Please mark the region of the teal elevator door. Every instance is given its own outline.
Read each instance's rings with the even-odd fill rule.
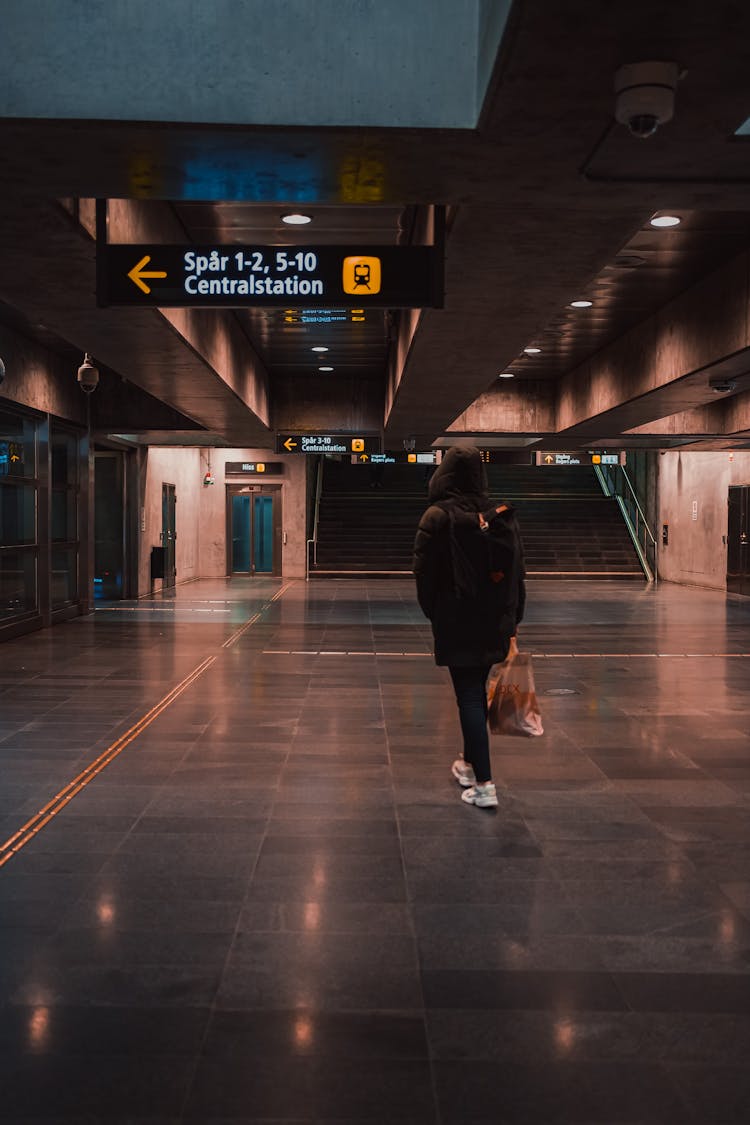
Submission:
[[[236,494],[231,497],[231,531],[232,535],[231,572],[241,574],[273,574],[273,494]]]
[[[262,495],[253,495],[253,569],[255,573],[273,573],[273,496]]]

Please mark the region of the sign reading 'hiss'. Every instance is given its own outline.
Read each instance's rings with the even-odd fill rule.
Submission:
[[[222,307],[303,305],[310,307],[353,305],[360,307],[441,307],[443,299],[442,260],[434,247],[375,246],[371,247],[313,246],[290,247],[260,246],[216,246],[134,245],[108,244],[102,248],[97,285],[99,304],[155,307]]]

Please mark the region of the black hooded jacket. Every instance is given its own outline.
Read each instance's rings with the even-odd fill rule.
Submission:
[[[517,565],[511,580],[500,587],[493,583],[487,566],[482,568],[480,556],[472,551],[476,513],[487,511],[492,506],[487,494],[487,479],[479,450],[473,447],[451,447],[430,481],[428,496],[431,504],[422,516],[415,540],[413,565],[420,607],[432,625],[436,664],[455,666],[487,666],[506,658],[510,639],[522,618],[525,601],[523,558],[518,524],[510,506],[504,515],[517,541]]]

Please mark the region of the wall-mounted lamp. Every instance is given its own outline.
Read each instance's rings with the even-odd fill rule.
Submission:
[[[93,364],[92,357],[86,351],[82,365],[78,368],[77,375],[77,380],[81,389],[86,395],[90,395],[97,388],[99,380],[99,369]]]

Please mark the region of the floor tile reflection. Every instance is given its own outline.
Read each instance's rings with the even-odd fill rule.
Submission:
[[[611,1125],[732,1125],[749,1119],[750,1007],[750,689],[746,657],[691,654],[750,652],[750,605],[705,590],[532,582],[521,644],[534,654],[545,728],[542,739],[492,742],[500,808],[487,812],[465,806],[448,770],[461,740],[447,675],[429,659],[430,637],[409,582],[323,581],[282,585],[273,579],[192,583],[152,602],[112,608],[3,647],[12,658],[0,676],[0,825],[4,841],[210,655],[215,662],[0,870],[0,1121],[209,1122],[354,1125],[368,1121],[439,1125]],[[225,649],[221,646],[256,614],[258,619]]]

